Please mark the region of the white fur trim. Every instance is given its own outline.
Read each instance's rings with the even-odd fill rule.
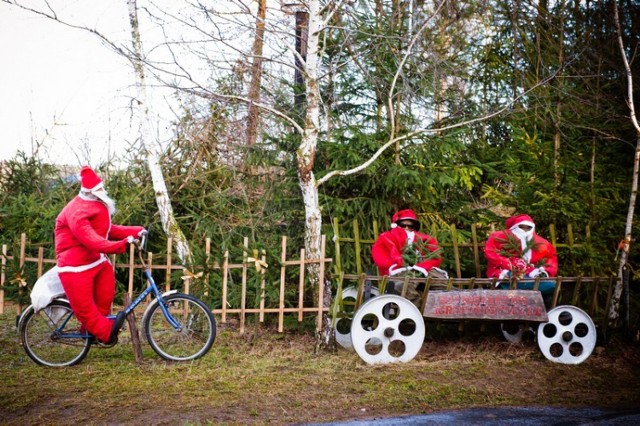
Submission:
[[[86,201],[93,201],[97,202],[101,201],[94,195],[89,192],[81,192],[77,195],[79,195],[79,197]]]
[[[109,261],[105,254],[101,254],[101,257],[96,261],[86,265],[72,266],[57,267],[58,273],[71,272],[83,272],[87,270],[91,269],[97,266],[106,261]]]
[[[99,184],[92,188],[86,188],[82,186],[81,187],[81,192],[89,192],[100,189],[104,187],[102,182],[99,183]]]
[[[519,222],[511,227],[510,230],[514,231],[513,230],[521,225],[530,226],[534,229],[535,229],[535,223],[526,220],[524,221]]]

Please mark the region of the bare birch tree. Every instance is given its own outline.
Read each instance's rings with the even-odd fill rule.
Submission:
[[[310,0],[306,3],[309,15],[308,26],[307,52],[304,64],[306,103],[304,118],[304,126],[301,143],[297,152],[297,167],[299,183],[305,208],[305,249],[309,259],[321,260],[321,234],[322,216],[320,210],[319,198],[314,171],[314,162],[317,148],[320,116],[320,93],[318,80],[320,63],[319,41],[326,22],[321,17],[319,0]],[[320,276],[320,263],[313,263],[308,266],[310,283],[314,288],[318,289],[324,277]],[[322,341],[329,343],[332,329],[329,319],[325,314],[322,329]],[[331,287],[326,285],[323,299],[328,307],[331,300]]]
[[[137,98],[135,102],[140,122],[140,138],[145,152],[145,156],[151,177],[156,201],[163,228],[168,237],[172,238],[179,258],[182,264],[191,268],[192,263],[189,245],[175,218],[169,194],[164,179],[160,162],[161,156],[156,144],[152,142],[153,138],[150,121],[144,64],[144,57],[141,40],[136,0],[127,0],[129,19],[131,30],[133,53],[131,60],[135,72],[136,80]]]
[[[169,194],[165,182],[160,163],[160,153],[157,144],[153,142],[149,112],[146,77],[144,67],[145,61],[140,34],[136,0],[127,0],[128,13],[131,30],[132,50],[121,47],[94,28],[68,22],[61,18],[48,2],[44,9],[35,8],[17,1],[2,0],[2,1],[51,20],[73,29],[84,31],[96,36],[116,53],[128,59],[131,63],[135,72],[137,95],[135,102],[140,122],[140,138],[151,177],[156,201],[163,228],[168,237],[172,238],[182,265],[191,267],[191,257],[188,243],[177,222],[174,215]]]
[[[613,2],[614,14],[614,21],[617,33],[617,38],[622,60],[624,67],[627,80],[627,87],[628,93],[626,101],[629,108],[630,119],[636,132],[636,147],[634,156],[632,180],[625,229],[625,235],[621,245],[622,247],[618,270],[618,277],[622,278],[624,269],[627,263],[630,245],[632,238],[633,220],[638,189],[638,180],[640,165],[640,126],[637,118],[634,104],[633,89],[633,81],[632,74],[622,37],[622,32],[617,3]],[[612,299],[611,309],[609,315],[611,319],[618,319],[620,311],[620,304],[623,287],[621,280],[619,280],[616,285]]]

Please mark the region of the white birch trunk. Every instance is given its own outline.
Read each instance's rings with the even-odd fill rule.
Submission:
[[[143,54],[137,12],[137,0],[127,0],[131,30],[134,57],[132,61],[135,72],[137,93],[136,106],[140,121],[140,136],[152,180],[153,188],[163,228],[166,234],[173,239],[178,257],[183,265],[190,266],[192,262],[188,242],[178,225],[174,215],[170,199],[161,168],[159,148],[153,142],[149,114],[148,101],[143,63]]]
[[[627,77],[628,87],[628,97],[627,102],[630,112],[630,118],[636,131],[636,148],[634,158],[632,184],[628,211],[625,228],[625,236],[618,271],[618,277],[622,278],[623,269],[627,262],[629,249],[632,238],[632,227],[638,188],[638,180],[640,165],[640,126],[636,117],[633,94],[633,80],[631,71],[624,47],[617,4],[614,5],[614,22],[616,27],[618,42]],[[609,318],[613,320],[619,318],[620,305],[620,301],[623,289],[622,280],[619,280],[616,284],[612,298],[609,314]]]
[[[313,172],[314,160],[317,147],[320,111],[320,97],[318,81],[319,62],[319,37],[323,26],[320,14],[320,5],[318,0],[311,0],[307,2],[309,17],[308,40],[305,70],[306,108],[305,112],[304,129],[301,143],[297,152],[297,163],[299,183],[305,208],[305,247],[308,260],[321,260],[321,229],[322,219],[320,211],[318,192],[315,176]],[[318,289],[321,281],[325,278],[320,276],[320,263],[308,264],[308,276],[312,288]],[[324,344],[329,344],[331,333],[331,326],[329,318],[326,314],[323,318],[322,334],[321,339]],[[323,298],[325,307],[330,306],[331,302],[331,287],[326,284]]]

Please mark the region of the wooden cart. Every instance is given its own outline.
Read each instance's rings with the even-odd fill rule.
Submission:
[[[342,307],[336,317],[336,341],[343,346],[352,348],[367,364],[379,364],[410,361],[418,354],[424,341],[425,333],[425,319],[449,321],[462,321],[475,320],[499,322],[504,336],[509,342],[519,342],[524,331],[530,330],[534,332],[539,347],[544,356],[551,361],[564,364],[579,364],[590,356],[596,345],[597,329],[590,315],[582,309],[570,304],[556,305],[562,288],[572,284],[576,296],[580,287],[590,283],[594,290],[590,304],[597,307],[598,286],[607,287],[606,302],[608,306],[613,279],[598,277],[563,277],[528,279],[519,281],[533,283],[533,290],[516,290],[518,281],[512,280],[510,290],[496,289],[496,280],[479,278],[463,279],[401,278],[400,294],[390,294],[380,290],[388,288],[389,277],[375,277],[362,275],[358,281],[359,285],[345,288],[340,297]],[[555,282],[556,288],[548,311],[537,288],[541,280]],[[418,284],[422,287],[420,299],[413,302],[404,297],[410,284]]]

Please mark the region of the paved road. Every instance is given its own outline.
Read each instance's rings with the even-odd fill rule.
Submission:
[[[406,416],[393,418],[381,418],[328,423],[322,423],[323,426],[345,426],[366,425],[387,426],[404,425],[408,426],[421,425],[458,425],[523,426],[546,425],[568,426],[587,425],[602,426],[606,425],[627,426],[640,425],[640,408],[633,410],[617,411],[594,408],[518,407],[507,407],[503,408],[479,408],[441,412],[430,414]]]

